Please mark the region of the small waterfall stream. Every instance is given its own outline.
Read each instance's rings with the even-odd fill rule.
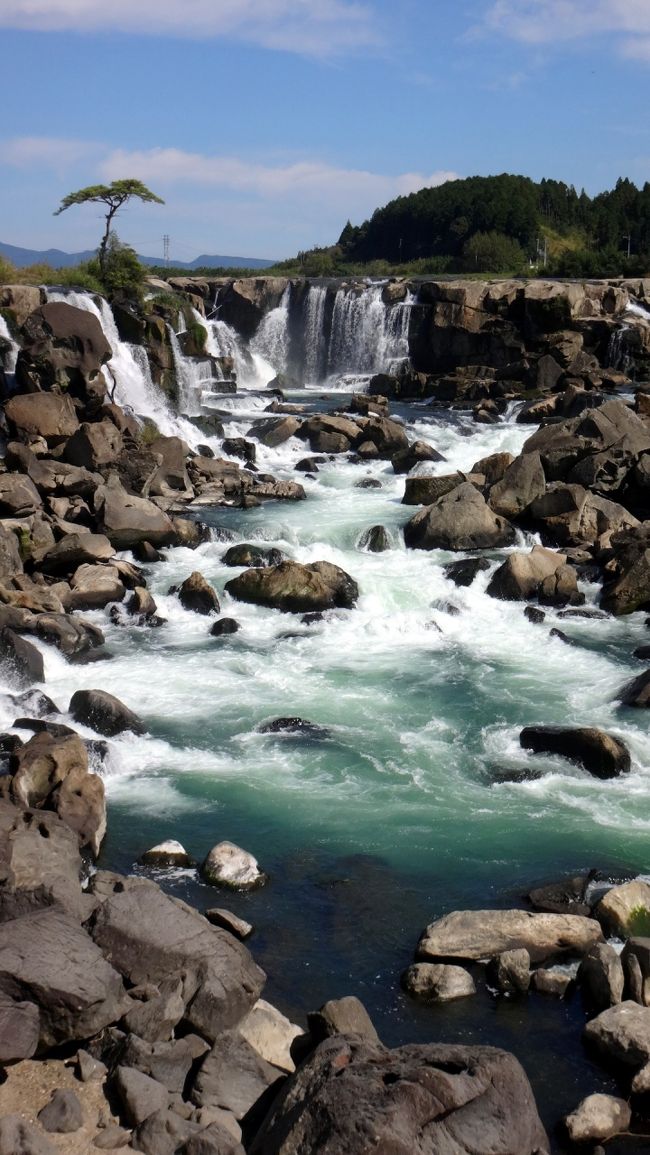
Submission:
[[[373,373],[381,370],[389,372],[408,355],[408,335],[411,307],[414,301],[413,294],[408,294],[404,301],[387,306],[382,299],[383,285],[370,285],[360,292],[343,288],[339,289],[335,298],[327,360],[327,376],[349,373]]]

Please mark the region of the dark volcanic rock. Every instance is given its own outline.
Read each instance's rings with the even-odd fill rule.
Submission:
[[[137,734],[146,733],[144,723],[127,707],[118,699],[103,690],[77,690],[70,701],[69,710],[75,720],[108,737],[112,737],[124,731],[131,731]]]
[[[227,550],[222,559],[223,563],[228,566],[261,567],[274,566],[288,560],[281,550],[274,548],[269,549],[252,544],[239,544],[231,547]]]
[[[446,577],[459,587],[467,587],[472,584],[479,572],[482,572],[490,568],[490,562],[484,558],[469,558],[446,564],[443,568]]]
[[[622,742],[603,731],[596,728],[568,728],[548,726],[525,727],[520,733],[520,742],[523,748],[531,750],[535,753],[557,754],[581,765],[595,777],[604,779],[614,777],[630,770],[631,762],[629,751]]]
[[[549,1147],[526,1075],[513,1055],[493,1048],[436,1045],[408,1046],[393,1050],[356,1038],[339,1037],[325,1041],[288,1082],[251,1146],[251,1155],[292,1155],[317,1151],[321,1155],[361,1155],[372,1151],[403,1155],[465,1155],[492,1152],[502,1155],[537,1155]]]
[[[620,692],[619,697],[622,705],[631,707],[646,708],[650,705],[650,670],[647,670],[636,678],[626,684]]]
[[[194,571],[182,584],[178,592],[178,596],[182,606],[187,610],[206,615],[212,613],[218,613],[220,609],[219,599],[215,590],[199,571]]]

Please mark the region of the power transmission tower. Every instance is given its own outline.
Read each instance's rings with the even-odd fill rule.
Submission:
[[[169,253],[170,247],[170,237],[167,233],[163,237],[163,258],[164,262],[167,267],[169,266],[170,257]]]

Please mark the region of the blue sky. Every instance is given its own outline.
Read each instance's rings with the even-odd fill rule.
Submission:
[[[650,0],[0,0],[0,57],[3,63],[3,115],[0,124],[0,241],[35,248],[57,247],[70,251],[95,247],[102,229],[99,208],[86,205],[52,216],[63,195],[77,188],[122,177],[139,177],[166,201],[165,206],[131,204],[117,221],[120,237],[148,255],[162,255],[162,236],[169,233],[171,259],[188,260],[202,252],[277,258],[336,240],[348,217],[357,224],[394,196],[456,176],[512,172],[563,179],[594,194],[626,175],[640,185],[650,178]]]

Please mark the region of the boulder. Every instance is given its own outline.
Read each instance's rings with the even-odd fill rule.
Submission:
[[[97,857],[107,829],[107,816],[104,782],[97,774],[89,774],[78,768],[69,773],[64,780],[53,792],[50,798],[50,804],[68,826],[77,833],[82,847],[89,847],[93,855]]]
[[[291,1022],[273,1006],[261,998],[238,1026],[238,1032],[266,1062],[282,1070],[290,1073],[295,1070],[295,1064],[291,1055],[291,1048],[295,1039],[304,1035],[303,1029]]]
[[[111,420],[105,419],[97,422],[84,422],[66,443],[62,459],[69,464],[90,471],[101,471],[119,459],[123,446],[123,437]]]
[[[645,539],[638,540],[630,539],[616,555],[616,567],[614,575],[604,586],[600,602],[603,609],[617,616],[650,608],[650,548],[645,548]],[[611,545],[618,545],[615,537]]]
[[[622,705],[635,708],[648,708],[650,705],[650,669],[646,671],[634,679],[624,685],[618,695]]]
[[[423,461],[430,461],[437,462],[445,460],[444,456],[427,443],[418,439],[394,454],[390,460],[395,474],[402,474],[407,473],[418,464]]]
[[[105,608],[109,603],[123,600],[126,592],[117,568],[109,565],[94,565],[86,564],[78,567],[71,580],[71,587],[70,608],[83,610]]]
[[[9,473],[0,475],[0,518],[23,518],[32,514],[42,506],[42,502],[39,492],[29,477],[18,474]]]
[[[36,635],[48,643],[54,645],[67,656],[75,656],[85,654],[89,651],[100,646],[104,643],[104,635],[98,627],[84,619],[61,613],[41,613],[36,617],[34,628]]]
[[[558,569],[566,564],[566,556],[536,544],[528,554],[520,553],[511,553],[492,576],[486,591],[490,597],[511,601],[526,600],[535,596],[546,578],[555,574]]]
[[[45,668],[43,654],[35,645],[25,639],[7,626],[0,630],[0,659],[8,662],[17,678],[23,682],[45,682]]]
[[[225,591],[238,600],[279,609],[283,611],[300,613],[337,608],[352,608],[356,602],[359,592],[356,582],[343,570],[329,562],[321,561],[305,565],[290,560],[277,566],[261,569],[249,569],[227,583]]]
[[[160,1083],[134,1068],[126,1066],[119,1066],[116,1071],[114,1083],[116,1092],[121,1104],[125,1120],[130,1126],[137,1126],[156,1111],[164,1110],[168,1107],[169,1096],[167,1091]]]
[[[577,981],[582,988],[590,1005],[599,1011],[622,1003],[624,988],[624,974],[622,962],[616,950],[607,943],[597,943],[584,957],[578,970]]]
[[[86,748],[81,738],[75,734],[56,738],[44,732],[36,734],[16,752],[14,764],[14,773],[11,787],[14,798],[24,807],[41,806],[72,771],[84,776],[88,773],[88,757]]]
[[[401,452],[408,452],[410,448],[407,436],[403,425],[387,417],[371,416],[363,421],[362,437],[364,442],[370,442],[376,446],[379,458],[390,459],[395,455]],[[441,459],[440,454],[437,459]]]
[[[5,413],[10,431],[19,440],[27,441],[41,436],[51,448],[63,443],[78,430],[79,424],[72,398],[68,395],[36,392],[12,397],[5,405]]]
[[[565,1123],[569,1139],[574,1143],[594,1143],[605,1142],[621,1132],[628,1131],[632,1116],[631,1109],[625,1100],[605,1094],[596,1093],[585,1098],[573,1112],[566,1117]]]
[[[193,865],[192,859],[180,842],[173,840],[167,840],[154,846],[142,854],[139,860],[140,864],[162,868],[171,867],[187,868]]]
[[[625,978],[625,984],[628,997],[643,1006],[650,1007],[650,937],[646,937],[648,928],[644,928],[644,937],[634,935],[627,940],[621,955],[621,962]]]
[[[247,432],[246,437],[254,437],[262,444],[270,448],[274,448],[282,444],[297,433],[300,429],[301,423],[295,416],[287,415],[282,417],[266,419],[255,423]]]
[[[520,734],[520,743],[523,748],[538,753],[559,755],[582,766],[595,777],[603,779],[615,777],[630,770],[631,762],[629,751],[623,742],[600,729],[583,727],[531,726],[523,729]]]
[[[373,553],[380,553],[391,549],[390,535],[383,525],[376,525],[371,527],[362,534],[358,543],[360,549]]]
[[[600,1057],[609,1062],[626,1067],[640,1068],[650,1061],[650,1007],[641,1007],[635,1002],[627,1000],[604,1011],[585,1026],[583,1034],[584,1041],[596,1050]]]
[[[280,550],[273,548],[268,548],[248,543],[242,543],[230,547],[223,556],[222,560],[225,565],[236,567],[266,567],[280,564],[288,559]]]
[[[152,502],[144,498],[128,493],[116,479],[112,479],[104,485],[97,488],[95,495],[95,509],[101,530],[105,534],[116,549],[129,549],[138,543],[146,541],[155,547],[171,543],[175,537],[174,527],[169,517]]]
[[[531,1088],[521,1066],[511,1054],[492,1048],[437,1045],[408,1046],[390,1050],[366,1039],[338,1037],[324,1041],[284,1086],[250,1148],[251,1155],[294,1155],[299,1151],[338,1155],[342,1152],[390,1151],[398,1155],[435,1155],[444,1152],[465,1155],[498,1151],[500,1155],[529,1155],[548,1150],[548,1142],[536,1110]]]
[[[404,528],[404,536],[407,547],[429,550],[434,549],[446,549],[454,551],[495,548],[512,545],[515,539],[515,531],[509,522],[493,513],[478,490],[468,482],[464,482],[432,505],[425,508],[414,515]]]
[[[340,999],[327,1001],[319,1010],[308,1014],[308,1023],[311,1036],[317,1043],[336,1035],[355,1036],[361,1037],[371,1042],[379,1042],[376,1030],[365,1008],[359,999],[354,996],[347,996]]]
[[[32,1057],[37,1049],[39,1038],[39,1012],[35,1003],[24,1001],[15,1001],[9,997],[0,995],[0,1064],[6,1065]]]
[[[451,965],[427,963],[415,963],[404,972],[401,979],[401,986],[413,997],[423,1002],[444,1003],[476,994],[476,987],[471,975],[462,967]]]
[[[572,545],[593,544],[603,535],[637,527],[639,523],[622,505],[591,493],[582,485],[558,483],[548,486],[545,494],[531,502],[528,512],[533,525],[540,530],[545,540],[561,545]]]
[[[531,979],[530,968],[530,956],[527,950],[523,948],[504,951],[493,959],[488,968],[488,976],[490,983],[494,984],[500,992],[507,994],[523,994],[528,991]]]
[[[606,935],[625,939],[634,935],[650,935],[650,884],[639,879],[614,886],[606,893],[594,909],[594,915],[599,921]]]
[[[46,1131],[65,1134],[75,1132],[82,1127],[84,1120],[83,1110],[80,1102],[74,1091],[69,1089],[57,1089],[52,1092],[50,1100],[38,1113],[38,1120]]]
[[[41,572],[52,575],[69,574],[82,565],[92,565],[110,560],[115,554],[115,550],[106,536],[102,534],[84,533],[70,533],[50,548],[37,555],[35,559]]]
[[[227,617],[223,617],[214,622],[210,629],[210,636],[221,637],[231,635],[239,631],[242,627],[235,619]]]
[[[231,934],[213,927],[200,915],[182,902],[166,896],[155,883],[142,879],[114,879],[100,874],[93,877],[94,891],[102,890],[107,895],[97,913],[92,933],[94,939],[116,968],[132,983],[159,982],[175,972],[182,978],[186,1020],[206,1038],[213,1041],[222,1032],[236,1025],[250,1010],[259,997],[265,978],[246,949]]]
[[[181,494],[192,495],[192,489],[186,466],[186,461],[190,451],[187,443],[180,438],[162,436],[153,440],[149,446],[150,451],[162,460],[150,483],[149,490],[150,495],[169,496],[177,496]]]
[[[0,924],[0,993],[18,1001],[24,1000],[35,1003],[39,1010],[39,1050],[77,1039],[88,1038],[119,1019],[125,1008],[126,998],[120,977],[76,920],[60,908],[52,907],[32,912]]]
[[[136,586],[126,604],[126,609],[129,614],[137,618],[145,620],[156,618],[158,606],[152,596],[147,589],[141,586]]]
[[[579,916],[527,912],[519,910],[454,911],[428,926],[423,933],[417,946],[417,957],[423,960],[453,958],[472,960],[495,957],[509,950],[524,948],[528,951],[531,961],[540,962],[552,956],[568,953],[578,955],[586,954],[595,943],[602,940],[601,928],[595,920]]]
[[[421,476],[417,475],[406,479],[404,495],[402,499],[402,504],[411,505],[431,505],[466,481],[465,474],[457,472],[452,474],[437,476]]]
[[[194,571],[182,584],[178,592],[178,596],[182,606],[187,610],[206,615],[220,612],[220,605],[217,593],[212,586],[199,571]]]
[[[546,481],[539,454],[532,452],[518,456],[507,468],[502,478],[489,489],[488,503],[494,512],[508,519],[513,520],[520,516],[534,500],[545,493]]]
[[[101,367],[111,359],[112,351],[97,317],[89,311],[80,309],[65,302],[48,302],[35,310],[24,322],[21,332],[22,347],[16,368],[16,380],[24,392],[47,391],[58,388],[86,400],[94,397],[99,405],[106,394],[106,384]]]
[[[119,699],[103,690],[78,690],[73,694],[69,706],[69,712],[76,721],[107,737],[112,737],[125,731],[131,731],[136,734],[146,733],[144,723],[127,707]]]
[[[24,896],[30,896],[25,911],[33,906],[48,905],[55,901],[82,919],[88,917],[87,898],[81,894],[80,881],[81,863],[78,837],[56,814],[41,810],[21,809],[6,800],[0,800],[0,921],[4,920],[5,908],[18,909]]]
[[[479,572],[482,572],[490,568],[490,562],[485,558],[470,558],[446,564],[443,568],[446,577],[459,587],[469,587],[474,581]]]
[[[220,1036],[218,1044],[206,1056],[195,1078],[192,1093],[192,1101],[201,1107],[216,1108],[229,1111],[239,1120],[245,1117],[256,1102],[284,1077],[285,1072],[265,1061],[244,1037],[237,1031],[228,1031]]]
[[[183,1118],[174,1109],[162,1109],[151,1113],[135,1130],[132,1145],[136,1150],[145,1152],[145,1155],[175,1155],[179,1151],[186,1155],[187,1151],[186,1143],[193,1135],[201,1130],[198,1124]],[[125,1146],[130,1136],[125,1135]]]
[[[20,553],[17,535],[0,523],[0,577],[10,576],[16,573],[21,573],[23,569],[23,564]]]
[[[172,1093],[181,1094],[185,1087],[190,1069],[195,1060],[204,1056],[210,1049],[209,1043],[195,1035],[187,1035],[178,1039],[158,1041],[149,1041],[129,1033],[120,1059],[124,1065],[138,1070],[155,1080]],[[175,997],[182,984],[179,977],[172,976],[160,985],[161,990]],[[147,1006],[145,1002],[140,1004],[140,1010]],[[153,1027],[155,1021],[153,1017],[149,1025]],[[159,1002],[151,998],[151,1002]]]
[[[573,984],[573,980],[570,975],[562,971],[543,968],[538,968],[531,973],[531,983],[534,990],[541,994],[557,998],[564,998]]]
[[[230,842],[223,841],[212,848],[201,865],[201,873],[205,881],[213,885],[239,890],[246,890],[256,888],[264,884],[267,878],[259,868],[257,861],[251,854]]]
[[[253,933],[254,929],[253,925],[229,911],[222,908],[211,908],[204,911],[204,915],[211,924],[220,928],[228,931],[241,941],[245,940]]]
[[[25,1120],[21,1114],[7,1114],[0,1118],[0,1155],[56,1155],[60,1149],[54,1146],[43,1134],[41,1130]]]

